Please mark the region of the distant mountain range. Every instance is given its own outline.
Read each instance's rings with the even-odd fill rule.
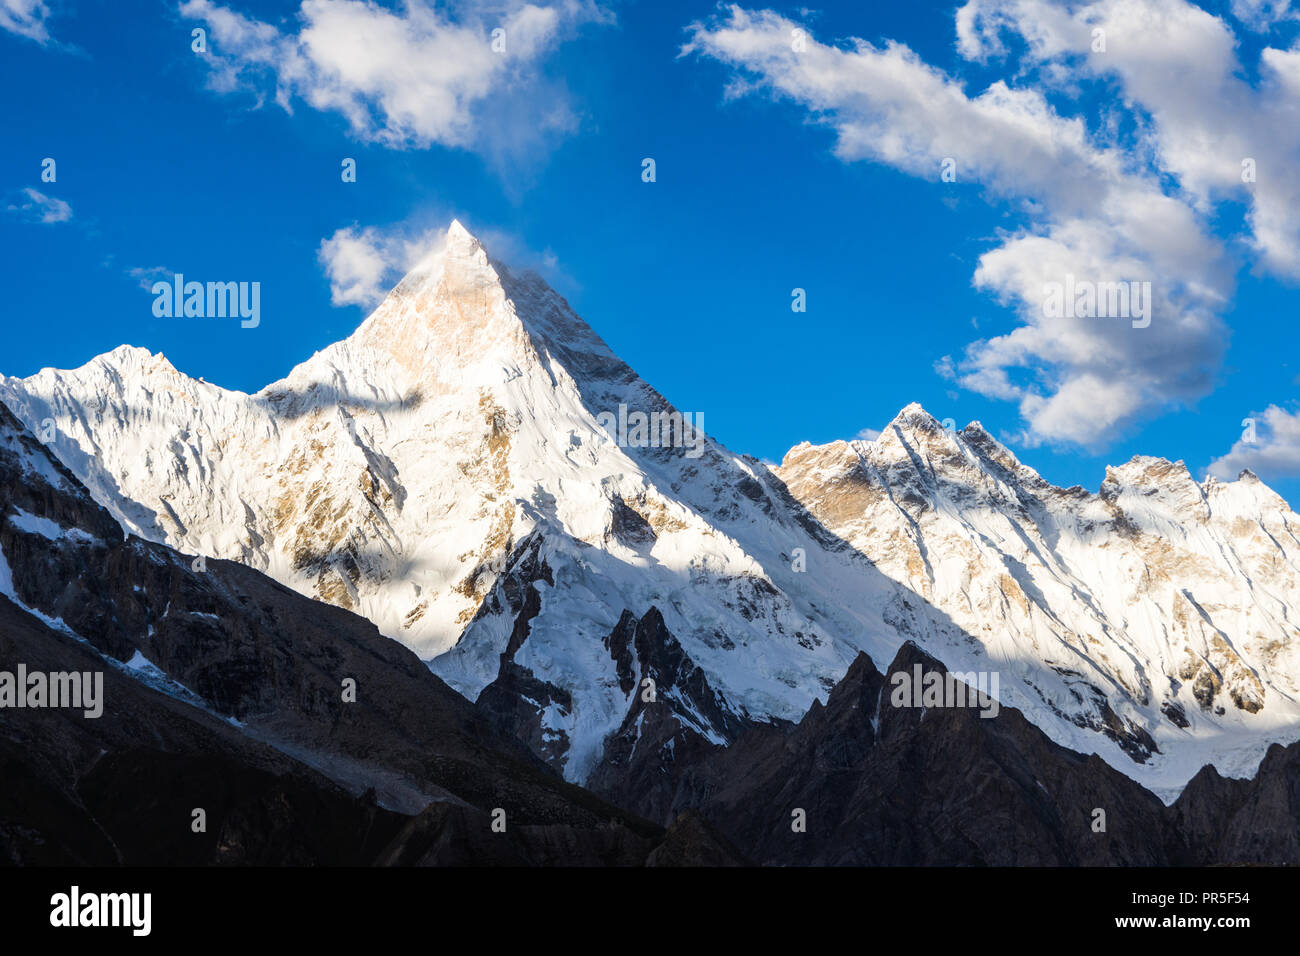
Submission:
[[[536,274],[513,274],[458,223],[355,332],[252,396],[191,379],[148,351],[124,346],[75,370],[1,379],[0,486],[0,660],[107,666],[109,707],[103,720],[0,709],[4,759],[34,775],[31,793],[0,796],[0,850],[22,860],[141,859],[107,796],[177,762],[193,761],[195,777],[226,782],[228,842],[176,842],[176,860],[295,858],[355,862],[582,862],[1044,863],[1298,861],[1290,775],[1300,734],[1300,517],[1255,477],[1197,483],[1182,464],[1142,456],[1108,471],[1098,493],[1052,487],[976,422],[958,431],[909,404],[875,440],[796,446],[777,468],[728,451],[703,433],[707,415],[676,409],[639,377]],[[1000,709],[893,706],[889,681],[916,668],[987,680]],[[264,824],[283,838],[273,852],[246,842]],[[36,759],[19,745],[33,734],[51,738],[50,756]],[[520,824],[493,842],[493,809]],[[38,796],[51,808],[43,824],[21,809]],[[342,702],[338,684],[351,676],[358,702]],[[807,813],[806,831],[790,827],[793,810]]]

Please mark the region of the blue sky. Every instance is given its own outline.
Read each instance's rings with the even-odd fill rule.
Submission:
[[[804,8],[574,0],[440,5],[313,0],[308,3],[0,0],[0,90],[7,148],[0,154],[0,278],[7,292],[0,374],[76,366],[125,342],[163,352],[184,373],[253,392],[359,324],[378,278],[348,285],[321,243],[342,236],[394,259],[456,215],[501,258],[539,269],[622,357],[680,408],[704,413],[706,429],[733,449],[776,461],[798,441],[823,442],[882,427],[911,400],[960,425],[978,419],[1053,482],[1097,489],[1106,467],[1138,453],[1185,459],[1196,476],[1251,467],[1294,503],[1300,496],[1299,359],[1292,330],[1300,268],[1300,55],[1292,50],[1299,26],[1286,3],[1195,5],[1133,2],[1120,14],[1104,3],[833,4]],[[1149,329],[1107,316],[1054,325],[1040,314],[1043,277],[1069,272],[1103,281],[1151,281],[1156,304]],[[260,281],[262,324],[248,331],[232,321],[154,318],[148,281],[177,271],[198,279]],[[493,61],[482,52],[501,23],[508,53]],[[1242,158],[1257,160],[1257,182],[1240,182]],[[357,159],[357,182],[341,182],[342,158]],[[191,51],[193,28],[206,29],[207,53]],[[806,290],[807,312],[791,312],[792,289]],[[955,159],[956,182],[941,180],[941,158]],[[656,182],[642,182],[642,158],[655,158]],[[356,67],[357,36],[376,60]],[[44,158],[57,161],[55,182],[41,181]],[[1255,442],[1242,441],[1244,418],[1257,420]]]

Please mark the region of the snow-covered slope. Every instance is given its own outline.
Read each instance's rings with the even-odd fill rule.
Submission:
[[[795,496],[832,531],[871,558],[879,570],[943,611],[995,661],[1015,677],[1014,691],[1038,697],[1038,707],[1024,707],[1046,729],[1044,709],[1073,721],[1115,727],[1113,715],[1146,731],[1120,743],[1148,768],[1113,764],[1165,794],[1211,758],[1228,774],[1253,773],[1260,736],[1295,736],[1300,670],[1300,516],[1248,471],[1235,482],[1196,482],[1183,464],[1143,456],[1108,470],[1098,494],[1051,486],[975,422],[957,433],[944,428],[917,405],[911,405],[875,440],[794,447],[776,471]]]
[[[916,406],[909,406],[876,442],[797,447],[776,470],[684,429],[677,447],[631,447],[606,428],[609,416],[676,411],[612,352],[539,277],[512,274],[455,222],[444,244],[407,276],[357,331],[251,397],[192,380],[146,350],[122,347],[74,371],[45,370],[27,379],[0,378],[0,396],[130,530],[185,551],[241,560],[307,594],[357,611],[431,661],[433,669],[468,696],[505,689],[533,713],[539,748],[574,780],[587,779],[635,694],[609,641],[625,609],[640,618],[653,606],[706,680],[664,690],[682,720],[710,739],[727,740],[736,718],[796,719],[839,678],[860,649],[883,663],[910,637],[956,670],[999,670],[1001,696],[1066,746],[1099,754],[1140,781],[1169,792],[1210,759],[1226,773],[1251,773],[1269,741],[1300,738],[1296,514],[1252,477],[1199,487],[1181,466],[1143,458],[1110,472],[1099,496],[1049,486],[976,425],[952,435]]]

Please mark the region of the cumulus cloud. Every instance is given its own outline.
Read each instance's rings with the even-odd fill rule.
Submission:
[[[1239,39],[1226,21],[1182,0],[1133,0],[1051,5],[1012,0],[969,0],[959,13],[959,43],[973,59],[1004,54],[1003,36],[1013,35],[1025,41],[1028,61],[1052,78],[1073,70],[1115,84],[1150,126],[1146,139],[1156,167],[1177,185],[1179,197],[1206,216],[1226,202],[1240,202],[1246,209],[1246,232],[1241,238],[1251,253],[1256,271],[1294,282],[1300,279],[1300,64],[1300,38],[1284,49],[1266,45],[1255,64],[1241,61]],[[1211,473],[1228,479],[1246,467],[1267,478],[1300,475],[1300,432],[1297,416],[1273,405],[1255,420],[1255,435],[1243,438],[1210,466]],[[1232,14],[1250,29],[1263,32],[1300,16],[1288,0],[1233,0]],[[1090,55],[1090,42],[1099,30],[1107,40],[1105,53]]]
[[[209,0],[186,0],[178,7],[183,17],[204,22],[210,34],[208,86],[219,93],[250,92],[261,102],[268,95],[289,113],[299,101],[316,110],[341,115],[357,139],[397,149],[424,148],[434,144],[500,154],[520,151],[572,129],[577,122],[563,88],[540,73],[545,56],[581,25],[610,19],[592,0],[557,0],[547,5],[511,0],[469,8],[461,19],[453,20],[427,0],[407,0],[398,12],[361,0],[302,0],[295,29],[285,31]]]
[[[0,29],[31,39],[42,44],[50,43],[51,39],[46,23],[50,16],[50,8],[41,0],[0,0]]]
[[[44,194],[31,187],[21,190],[21,198],[14,199],[7,207],[8,211],[29,222],[48,224],[68,222],[73,218],[72,209],[67,202]]]
[[[965,25],[960,42],[963,52],[976,57],[1002,47],[999,37],[1010,33],[1025,41],[1028,64],[1046,68],[1048,76],[1079,75],[1117,83],[1124,97],[1150,121],[1148,141],[1157,168],[1175,181],[1182,197],[1200,212],[1210,213],[1223,199],[1247,204],[1248,240],[1262,270],[1300,281],[1300,81],[1300,40],[1286,49],[1264,48],[1257,63],[1245,64],[1238,57],[1238,38],[1227,22],[1184,0],[1114,0],[1065,6],[1028,0],[968,0],[958,20]],[[1238,16],[1251,9],[1275,19],[1292,16],[1287,3],[1238,2]],[[1104,52],[1092,53],[1094,31],[1101,31],[1107,43]],[[1252,67],[1259,72],[1254,86],[1247,79]]]
[[[1268,481],[1300,476],[1300,412],[1289,412],[1272,404],[1262,414],[1247,420],[1245,432],[1228,453],[1212,462],[1208,470],[1210,474],[1221,479],[1230,480],[1237,477],[1241,471],[1248,469]]]

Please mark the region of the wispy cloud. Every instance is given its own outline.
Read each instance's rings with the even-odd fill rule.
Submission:
[[[1300,12],[1293,8],[1290,0],[1232,0],[1231,8],[1233,16],[1251,29],[1260,32],[1269,30],[1279,23],[1300,19]]]
[[[1244,64],[1238,57],[1239,40],[1229,23],[1184,0],[1116,0],[1067,6],[1026,0],[970,0],[959,14],[961,50],[976,59],[1000,47],[999,36],[1012,33],[1027,44],[1025,58],[1049,77],[1088,77],[1119,84],[1125,97],[1150,117],[1144,146],[1150,150],[1154,164],[1176,182],[1181,198],[1206,213],[1222,200],[1242,201],[1248,207],[1248,239],[1263,270],[1300,280],[1300,124],[1296,120],[1300,88],[1300,40],[1284,50],[1266,46],[1256,64]],[[1291,16],[1287,3],[1238,3],[1276,17]],[[1090,52],[1097,30],[1109,41],[1103,54]],[[1257,68],[1260,80],[1253,86],[1246,78],[1248,65]],[[1250,182],[1245,181],[1243,163],[1251,159]]]
[[[135,279],[142,290],[152,292],[153,285],[159,281],[172,281],[175,275],[173,270],[160,266],[152,267],[139,267],[127,269],[126,273],[130,278]]]
[[[178,7],[183,17],[204,22],[210,34],[208,86],[219,93],[251,92],[261,100],[268,94],[288,112],[298,103],[343,116],[356,139],[396,149],[426,148],[433,144],[474,150],[498,156],[518,154],[574,128],[577,120],[563,88],[541,72],[546,55],[584,24],[609,22],[611,16],[590,0],[563,0],[541,5],[513,0],[468,8],[456,21],[426,0],[406,0],[399,13],[362,0],[302,0],[296,31],[285,31],[208,0],[186,0]]]
[[[21,190],[21,198],[14,199],[7,207],[8,211],[17,215],[28,222],[50,224],[67,222],[73,219],[73,213],[69,204],[62,200],[48,196],[31,187]]]
[[[51,37],[46,24],[52,13],[44,0],[0,0],[0,29],[28,38],[42,44],[51,42]]]

